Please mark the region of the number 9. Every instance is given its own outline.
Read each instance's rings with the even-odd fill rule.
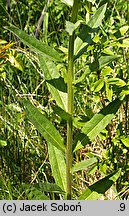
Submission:
[[[125,209],[125,204],[124,203],[120,203],[120,211],[124,211]]]

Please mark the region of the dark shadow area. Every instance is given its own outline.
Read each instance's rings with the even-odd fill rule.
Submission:
[[[91,72],[98,71],[99,69],[99,62],[97,58],[93,63],[89,64],[89,67]]]
[[[61,77],[57,78],[55,78],[50,80],[46,80],[46,82],[50,84],[60,91],[65,92],[67,92],[67,87],[66,83],[65,83],[63,78]]]
[[[116,99],[112,102],[108,104],[110,105],[108,105],[103,109],[98,113],[100,114],[106,115],[109,114],[115,114],[119,108],[122,102],[122,100],[121,102],[118,98]]]
[[[97,193],[104,194],[112,185],[114,183],[112,179],[111,181],[110,179],[113,175],[113,174],[117,173],[115,172],[102,179],[90,186],[89,187],[90,190],[92,191],[96,191]]]

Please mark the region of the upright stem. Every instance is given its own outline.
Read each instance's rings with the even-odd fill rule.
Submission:
[[[73,34],[69,36],[69,43],[68,60],[68,65],[67,82],[68,100],[68,111],[71,115],[71,116],[73,115],[74,103],[73,83],[74,71],[74,46],[75,32],[73,32]],[[66,169],[67,187],[67,199],[70,200],[71,200],[72,181],[72,178],[70,170],[72,165],[72,145],[73,137],[72,139],[73,134],[72,130],[73,128],[73,123],[72,119],[67,121],[67,143],[66,160]],[[78,9],[79,0],[74,0],[72,11],[72,13],[71,22],[75,23],[77,19],[77,15]]]

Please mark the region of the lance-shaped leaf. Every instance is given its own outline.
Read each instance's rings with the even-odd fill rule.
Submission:
[[[32,185],[24,183],[22,184],[22,188],[25,190],[31,189],[32,187],[36,187],[35,188],[40,190],[41,191],[43,192],[41,193],[46,192],[60,193],[64,194],[64,192],[58,185],[54,183],[46,182],[41,181],[41,182],[36,183]]]
[[[80,161],[80,162],[76,164],[75,164],[71,169],[72,174],[74,172],[78,172],[76,171],[82,170],[88,167],[89,166],[90,166],[97,162],[97,159],[95,158],[91,158],[83,161]]]
[[[87,45],[91,44],[93,38],[93,34],[90,33],[96,32],[99,30],[97,29],[101,24],[102,20],[103,20],[107,5],[108,4],[105,4],[101,6],[91,18],[87,24],[88,25],[84,25],[81,30],[78,36],[75,41],[74,55],[75,53],[76,57],[74,58],[77,58],[85,52]]]
[[[33,185],[36,185],[42,189],[42,191],[47,192],[60,193],[64,193],[64,192],[58,185],[54,183],[44,182],[40,182]]]
[[[57,61],[61,61],[61,59],[58,52],[53,48],[52,48],[46,44],[43,43],[32,36],[31,36],[27,34],[23,31],[19,29],[14,26],[9,26],[11,27],[4,27],[13,33],[18,37],[22,40],[21,41],[31,48],[31,49],[37,53],[39,53],[41,55],[45,55],[50,58],[52,58],[52,59]]]
[[[104,17],[106,11],[107,3],[103,5],[102,5],[91,18],[88,23],[88,26],[92,28],[96,28],[100,26]]]
[[[119,170],[109,175],[95,183],[86,189],[78,199],[81,200],[99,200],[104,194],[116,181],[119,178],[121,170],[119,168]]]
[[[41,133],[48,143],[50,143],[55,146],[62,151],[65,152],[65,147],[63,141],[63,139],[52,123],[49,120],[34,106],[32,104],[29,100],[23,100],[23,104],[24,104],[27,110],[27,116],[32,123],[39,132]]]
[[[77,145],[74,151],[89,143],[89,142],[94,140],[99,133],[109,124],[115,115],[115,114],[118,110],[121,104],[121,101],[119,99],[115,99],[114,101],[110,103],[107,107],[103,108],[100,112],[96,114],[87,122],[86,122],[81,131],[81,133],[77,134],[78,135],[75,138],[76,143],[78,141]]]
[[[25,193],[27,197],[27,199],[32,200],[49,200],[49,197],[44,194],[40,189],[33,186],[31,186],[31,187],[25,190]]]
[[[43,57],[44,56],[39,56],[40,66],[43,72],[45,80],[46,80],[47,84],[49,90],[52,95],[53,99],[56,101],[58,106],[62,108],[62,109],[66,111],[67,109],[67,87],[65,83],[64,82],[63,78],[61,77],[59,72],[56,66],[53,62],[48,59]]]
[[[57,185],[64,191],[66,191],[66,166],[64,156],[64,154],[58,149],[50,143],[48,143],[48,147],[49,159],[52,171],[52,174],[54,178]]]

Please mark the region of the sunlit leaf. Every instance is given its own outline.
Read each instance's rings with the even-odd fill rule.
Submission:
[[[127,136],[121,136],[120,139],[123,144],[128,148],[129,148],[129,136],[125,137]]]
[[[109,101],[111,102],[112,100],[113,95],[113,91],[112,88],[110,88],[108,83],[105,83],[106,96]]]
[[[7,41],[0,39],[0,46],[2,44],[6,44],[7,42]]]
[[[100,26],[104,17],[106,10],[107,4],[105,4],[101,6],[95,13],[91,18],[88,23],[87,25],[92,28],[96,28]]]
[[[125,25],[127,26],[122,26],[119,30],[121,34],[121,36],[124,36],[127,31],[128,31],[129,27],[129,26]]]
[[[95,82],[93,88],[94,86],[94,92],[99,92],[102,88],[104,85],[104,81],[101,79]]]
[[[73,0],[61,0],[61,2],[62,2],[69,6],[73,6]]]
[[[23,70],[22,66],[14,56],[10,54],[8,59],[12,66],[13,66],[19,70],[23,72]]]
[[[114,85],[122,87],[126,85],[126,82],[123,80],[119,78],[110,78],[107,80],[109,85]]]
[[[112,102],[106,107],[99,112],[99,113],[94,115],[91,120],[86,123],[82,129],[82,132],[87,135],[90,139],[91,141],[94,140],[97,135],[109,124],[112,119],[119,108],[121,103],[122,102],[118,99],[117,99]]]
[[[0,147],[4,147],[7,146],[7,141],[3,140],[0,140]]]

